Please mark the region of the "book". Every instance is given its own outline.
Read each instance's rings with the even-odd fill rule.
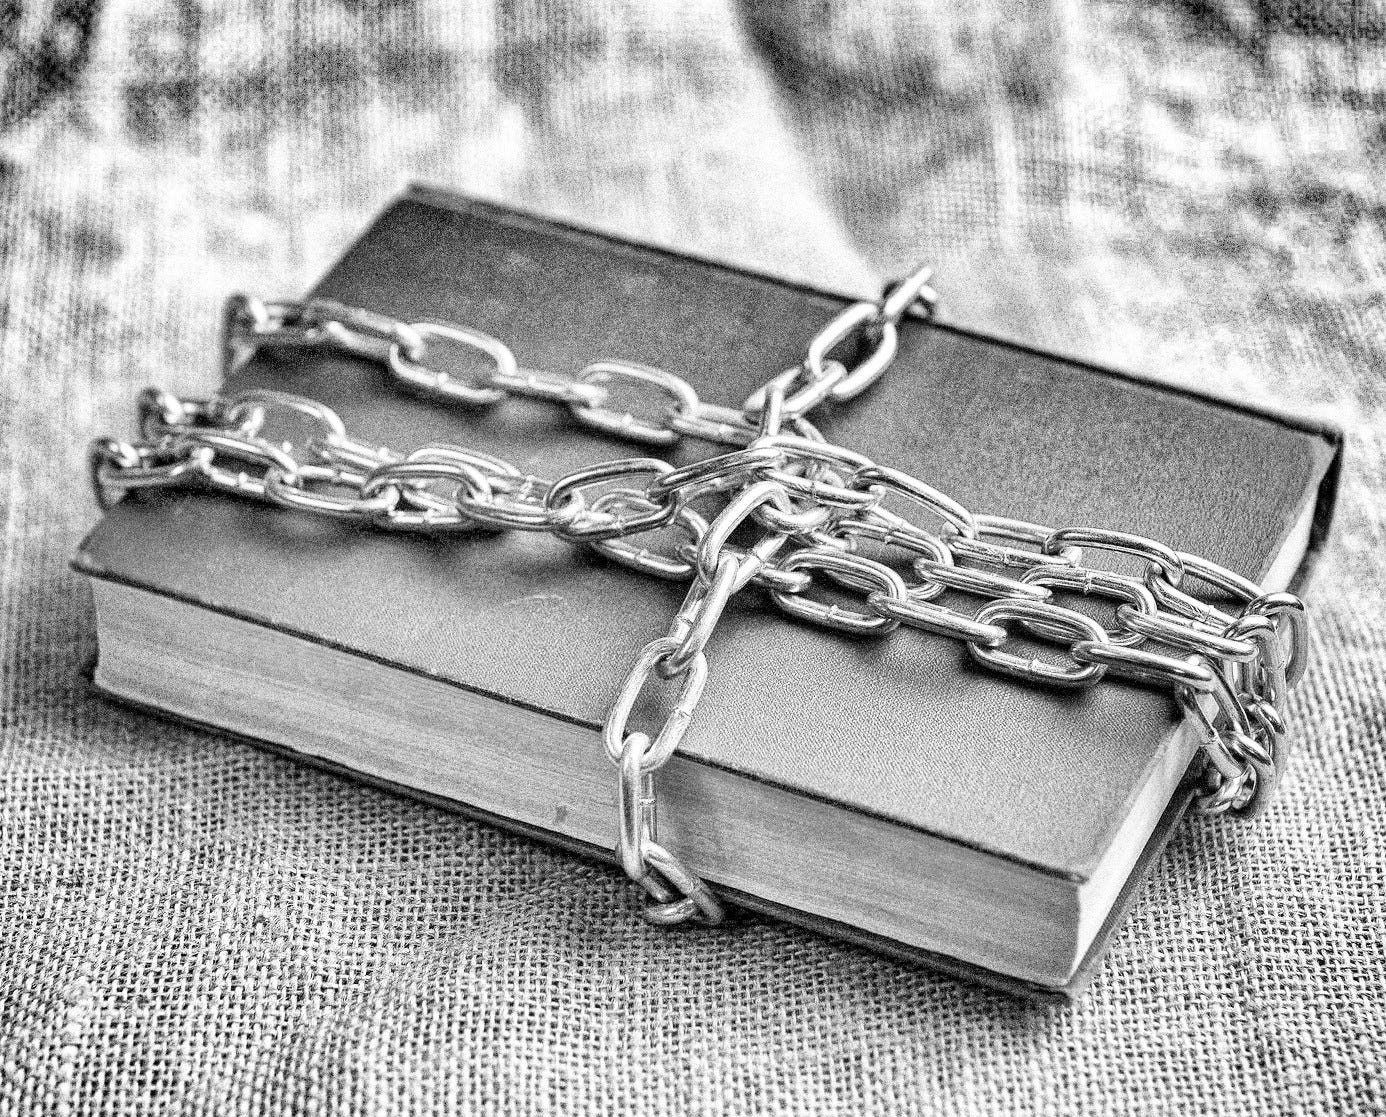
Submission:
[[[735,597],[709,647],[708,688],[678,752],[659,776],[660,840],[735,903],[990,983],[1039,995],[1072,996],[1088,981],[1142,876],[1187,804],[1198,743],[1169,692],[1117,682],[1074,692],[1039,687],[979,669],[958,643],[904,627],[884,640],[860,640],[790,620],[751,588]],[[73,563],[92,583],[99,634],[94,684],[109,695],[250,739],[610,862],[617,834],[616,780],[599,727],[639,649],[666,630],[686,591],[547,536],[523,533],[436,538],[386,533],[202,490],[127,495],[89,533]],[[1300,586],[1330,526],[1341,444],[1332,428],[1175,389],[914,317],[903,322],[897,362],[867,393],[814,414],[828,439],[923,478],[973,509],[1057,526],[1100,526],[1143,534],[1216,561],[1273,589]],[[613,356],[678,372],[712,402],[735,406],[771,375],[798,362],[809,339],[852,299],[435,190],[415,187],[387,208],[312,292],[409,321],[455,322],[506,340],[525,367],[568,372]],[[542,477],[645,451],[574,422],[564,409],[519,399],[472,411],[405,393],[372,361],[308,351],[259,356],[231,374],[225,391],[264,386],[318,399],[339,412],[355,439],[401,451],[444,441],[498,455]],[[726,449],[685,438],[670,459],[680,464]]]

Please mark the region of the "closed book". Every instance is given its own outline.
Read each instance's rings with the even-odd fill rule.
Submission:
[[[658,783],[660,840],[736,904],[1018,990],[1072,996],[1089,977],[1141,876],[1188,802],[1199,742],[1168,691],[1118,681],[1076,691],[1042,687],[983,670],[958,642],[904,627],[882,639],[855,638],[790,619],[753,586],[735,597],[708,647],[709,680],[696,716]],[[109,510],[83,543],[74,565],[91,578],[99,626],[95,685],[111,695],[249,738],[610,861],[617,831],[616,777],[599,729],[639,649],[666,630],[686,591],[549,536],[519,532],[431,537],[386,532],[204,490],[132,493]],[[1216,561],[1271,588],[1298,587],[1329,526],[1341,443],[1331,428],[1198,395],[916,318],[904,319],[896,363],[863,395],[813,414],[827,439],[921,478],[974,510],[1057,526],[1099,526],[1148,536]],[[390,204],[313,293],[412,322],[458,323],[505,340],[524,367],[572,373],[595,360],[618,358],[677,372],[711,402],[735,407],[776,372],[799,363],[809,339],[852,299],[421,187]],[[589,463],[650,453],[573,421],[566,408],[518,399],[471,409],[404,392],[377,361],[284,350],[256,357],[232,373],[225,392],[263,386],[320,400],[338,412],[355,440],[404,452],[430,441],[465,445],[550,479]],[[727,449],[686,437],[669,454],[680,465]]]

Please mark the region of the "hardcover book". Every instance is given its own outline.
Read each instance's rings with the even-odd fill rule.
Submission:
[[[1199,742],[1169,692],[1120,682],[1072,692],[1039,687],[981,670],[954,641],[903,628],[886,640],[865,640],[795,622],[749,589],[735,598],[708,649],[711,671],[699,712],[659,781],[660,840],[734,903],[1009,988],[1070,997],[1088,980],[1139,881],[1186,806]],[[128,495],[104,515],[74,559],[93,587],[100,640],[94,683],[108,694],[263,743],[610,862],[617,829],[616,783],[599,728],[638,650],[666,630],[686,591],[546,536],[518,532],[438,538],[386,533],[201,490]],[[860,398],[814,414],[828,439],[918,476],[977,510],[1058,526],[1098,526],[1138,533],[1205,556],[1273,589],[1299,586],[1329,526],[1341,443],[1331,428],[1186,392],[920,319],[905,319],[895,366]],[[735,407],[774,373],[798,363],[809,339],[852,299],[420,187],[389,206],[313,292],[408,321],[456,323],[505,339],[525,367],[567,372],[616,357],[677,372],[712,402]],[[346,356],[283,352],[246,362],[224,388],[270,387],[326,402],[358,440],[406,451],[429,441],[462,444],[546,477],[633,453],[630,444],[573,422],[564,409],[516,399],[474,411],[403,393],[377,362]],[[679,464],[726,449],[685,437],[670,459]]]

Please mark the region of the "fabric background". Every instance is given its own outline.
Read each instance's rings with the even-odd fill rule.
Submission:
[[[1382,616],[1386,406],[1386,6],[1379,0],[1090,0],[689,3],[400,0],[8,0],[0,5],[0,509],[0,1113],[480,1112],[1379,1113],[1386,1109],[1385,890],[1386,634]],[[635,919],[632,893],[616,873],[227,741],[114,707],[88,695],[78,671],[94,647],[87,591],[65,564],[94,513],[81,473],[86,438],[129,428],[135,391],[150,382],[195,395],[213,390],[216,306],[226,291],[301,292],[381,203],[416,177],[829,285],[863,286],[921,257],[937,261],[949,319],[1226,394],[1331,414],[1350,434],[1339,529],[1312,594],[1315,661],[1291,708],[1299,750],[1267,819],[1252,825],[1190,819],[1180,830],[1085,1000],[1070,1010],[1036,1008],[757,918],[724,932],[658,933]]]

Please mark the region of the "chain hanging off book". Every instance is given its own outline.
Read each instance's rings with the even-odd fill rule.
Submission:
[[[1198,806],[1207,813],[1253,814],[1265,808],[1282,762],[1284,695],[1304,671],[1308,648],[1305,608],[1298,596],[1263,588],[1217,563],[1141,536],[1101,528],[1048,526],[972,512],[923,481],[826,440],[805,416],[825,402],[850,400],[882,377],[896,355],[902,317],[932,313],[937,300],[924,269],[888,286],[880,299],[850,304],[811,340],[804,361],[771,379],[738,409],[704,402],[685,379],[662,369],[613,360],[591,364],[574,377],[520,368],[510,348],[497,338],[455,325],[404,322],[328,300],[270,303],[239,295],[227,301],[222,358],[228,371],[262,350],[304,349],[341,352],[380,363],[409,388],[475,409],[518,395],[566,406],[582,424],[641,444],[667,448],[686,436],[737,448],[678,468],[656,457],[635,457],[593,465],[549,482],[492,455],[439,443],[401,453],[352,440],[339,415],[318,401],[264,389],[195,401],[150,388],[139,399],[140,442],[96,439],[90,453],[93,484],[102,507],[130,489],[199,486],[386,529],[440,534],[515,530],[550,533],[645,574],[692,584],[666,635],[647,643],[628,674],[602,728],[605,749],[619,771],[617,855],[625,872],[649,894],[644,913],[653,923],[720,922],[725,911],[711,889],[658,839],[654,783],[694,716],[708,676],[707,646],[730,599],[748,585],[758,585],[790,616],[859,637],[882,637],[903,625],[959,641],[979,664],[1029,682],[1066,687],[1090,687],[1110,677],[1168,688],[1198,730],[1207,762]],[[673,710],[655,731],[633,730],[629,724],[638,699],[656,678],[678,684]],[[438,340],[474,349],[489,362],[486,373],[467,381],[428,365],[430,344]],[[1052,601],[1055,591],[1099,596],[1116,602],[1114,627]],[[300,448],[263,436],[274,415],[295,414],[318,429]],[[1083,548],[1124,553],[1144,565],[1139,578],[1083,565]],[[1005,649],[1017,637],[1057,644],[1067,656],[1057,663]],[[645,391],[669,401],[644,417],[617,408],[617,396]],[[934,600],[951,589],[986,601],[970,615]],[[910,507],[937,521],[933,531],[903,515]],[[819,599],[826,580],[849,604]],[[1194,595],[1194,581],[1217,594]],[[717,502],[710,517],[696,509]]]

